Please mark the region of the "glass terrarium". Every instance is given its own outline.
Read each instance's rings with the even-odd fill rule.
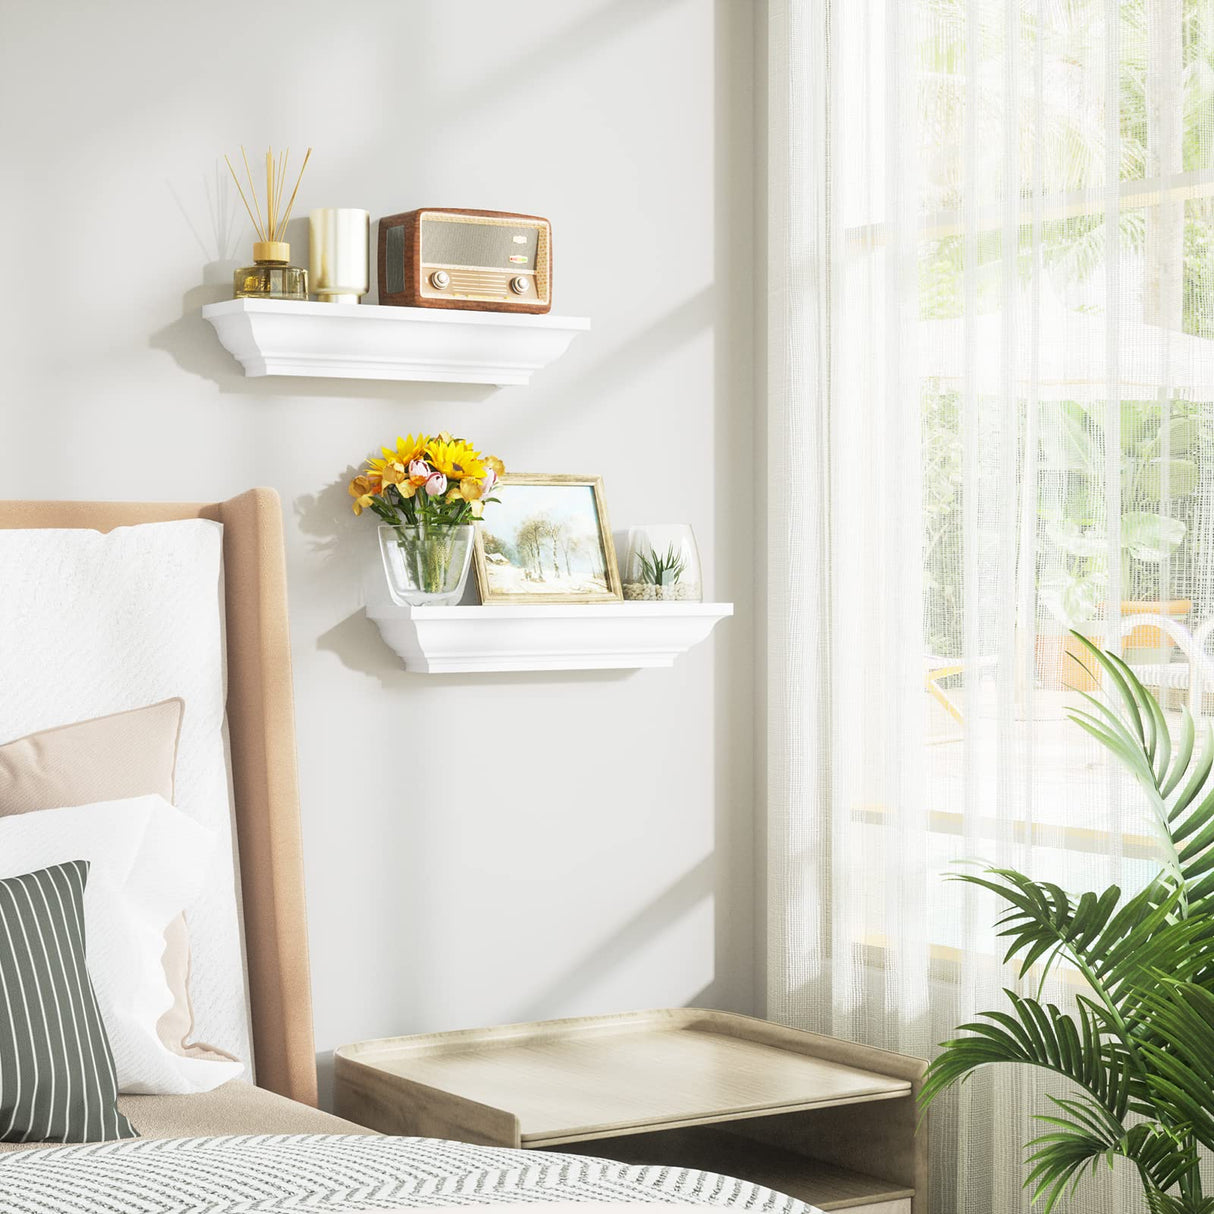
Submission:
[[[697,602],[702,600],[702,580],[699,553],[691,526],[687,524],[651,524],[631,528],[623,582],[624,599],[639,601],[678,601]]]

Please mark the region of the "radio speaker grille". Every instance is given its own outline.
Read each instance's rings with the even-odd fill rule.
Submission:
[[[495,271],[452,270],[450,274],[450,291],[455,294],[464,294],[473,296],[495,294],[509,300],[512,294],[509,287],[509,275]]]
[[[400,225],[386,228],[385,233],[385,253],[383,271],[385,281],[380,284],[380,291],[395,294],[405,290],[405,269],[404,265],[405,243],[405,228]]]
[[[421,224],[421,260],[428,265],[496,267],[508,272],[512,269],[531,270],[535,269],[538,232],[534,227],[483,224],[426,219]],[[526,258],[521,261],[511,261],[512,257]]]

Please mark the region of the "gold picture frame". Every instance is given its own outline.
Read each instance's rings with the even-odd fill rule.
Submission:
[[[601,476],[506,473],[492,493],[500,502],[486,506],[484,519],[476,525],[474,556],[477,583],[483,605],[596,603],[619,602],[624,599]]]

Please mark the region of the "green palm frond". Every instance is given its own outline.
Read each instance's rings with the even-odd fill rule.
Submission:
[[[1129,896],[1117,885],[1078,895],[1004,867],[952,877],[996,894],[1007,906],[995,925],[1021,980],[1038,975],[1038,999],[1005,990],[1011,1011],[984,1012],[945,1044],[928,1069],[920,1098],[924,1107],[984,1066],[1011,1062],[1058,1074],[1080,1091],[1075,1097],[1051,1097],[1053,1112],[1037,1116],[1046,1130],[1028,1144],[1028,1187],[1048,1212],[1102,1164],[1122,1157],[1138,1171],[1151,1214],[1214,1214],[1214,1199],[1204,1196],[1197,1143],[1214,1150],[1214,729],[1183,712],[1174,737],[1160,705],[1125,662],[1073,633],[1088,655],[1081,664],[1102,688],[1069,717],[1114,756],[1142,790],[1163,850],[1161,872]],[[1039,998],[1049,976],[1059,963],[1073,966],[1088,984],[1070,1014]]]
[[[1214,1197],[1198,1197],[1187,1199],[1183,1196],[1174,1196],[1157,1190],[1147,1189],[1147,1197],[1150,1214],[1214,1214]]]
[[[1106,1115],[1100,1105],[1085,1105],[1075,1101],[1065,1101],[1050,1097],[1063,1115],[1036,1114],[1036,1120],[1043,1124],[1059,1127],[1032,1140],[1026,1146],[1031,1169],[1025,1182],[1034,1202],[1044,1199],[1044,1212],[1048,1214],[1060,1198],[1077,1187],[1085,1172],[1094,1172],[1101,1161],[1111,1158],[1117,1144],[1125,1135],[1120,1123],[1104,1124]]]
[[[1145,973],[1156,969],[1182,979],[1202,976],[1211,960],[1206,946],[1214,941],[1214,924],[1201,918],[1179,919],[1182,894],[1178,888],[1157,880],[1123,903],[1120,887],[1112,885],[1101,893],[1085,893],[1075,900],[1054,883],[1035,883],[1012,869],[988,869],[982,874],[954,874],[949,878],[993,891],[1010,905],[996,923],[999,938],[1011,938],[1003,962],[1020,959],[1019,977],[1023,978],[1040,962],[1040,989],[1060,959],[1078,968],[1108,1010],[1133,1015],[1136,991]]]
[[[1111,704],[1085,694],[1084,698],[1093,711],[1071,710],[1068,716],[1120,759],[1145,792],[1165,854],[1165,861],[1183,902],[1182,914],[1214,914],[1214,786],[1209,779],[1214,762],[1214,732],[1207,721],[1200,728],[1201,747],[1194,747],[1199,733],[1187,709],[1183,712],[1175,752],[1162,709],[1125,663],[1114,654],[1104,652],[1079,633],[1071,633],[1081,642],[1106,676],[1103,682]]]
[[[1197,1153],[1193,1145],[1158,1127],[1140,1123],[1126,1129],[1099,1104],[1087,1099],[1072,1100],[1049,1097],[1057,1112],[1034,1116],[1040,1124],[1055,1127],[1027,1143],[1030,1171],[1024,1186],[1032,1190],[1032,1201],[1044,1200],[1045,1214],[1050,1211],[1061,1197],[1075,1190],[1085,1174],[1094,1174],[1102,1162],[1110,1167],[1119,1156],[1135,1165],[1148,1187],[1162,1193],[1179,1183],[1180,1179],[1197,1164]]]
[[[1080,997],[1074,1018],[1052,1004],[1046,1005],[1004,989],[1015,1014],[996,1011],[981,1013],[983,1020],[962,1025],[959,1030],[973,1035],[944,1042],[942,1053],[931,1063],[924,1080],[922,1100],[925,1104],[981,1066],[1008,1061],[1036,1067],[1064,1076],[1085,1090],[1115,1119],[1123,1118],[1128,1111],[1133,1073],[1125,1051],[1107,1045],[1105,1024],[1090,1000]]]
[[[1154,1105],[1210,1150],[1214,1147],[1214,993],[1195,984],[1178,982],[1161,976],[1157,986],[1143,994],[1143,1002],[1151,1012],[1154,1034],[1142,1043],[1142,1049],[1151,1065],[1145,1081],[1152,1092]]]

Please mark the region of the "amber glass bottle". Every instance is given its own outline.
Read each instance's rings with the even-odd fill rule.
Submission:
[[[290,245],[284,241],[258,241],[253,244],[254,265],[237,270],[234,275],[234,294],[236,298],[253,298],[306,300],[308,295],[308,276],[305,268],[290,265]]]

